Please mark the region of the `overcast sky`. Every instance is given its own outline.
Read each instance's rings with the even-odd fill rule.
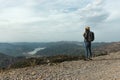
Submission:
[[[6,0],[0,0],[0,42],[41,42],[60,41],[83,41],[83,37],[82,35],[84,31],[85,26],[90,26],[92,31],[94,31],[95,35],[95,41],[100,41],[98,42],[107,41],[120,41],[120,0]]]

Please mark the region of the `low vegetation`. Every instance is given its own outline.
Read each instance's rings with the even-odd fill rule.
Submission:
[[[9,66],[9,68],[22,68],[30,66],[34,66],[38,65],[49,64],[60,63],[66,61],[70,61],[83,59],[85,57],[81,56],[77,56],[63,55],[59,55],[55,56],[46,57],[32,58],[28,58],[15,63]]]

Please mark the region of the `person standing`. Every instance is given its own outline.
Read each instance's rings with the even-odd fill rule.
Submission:
[[[85,31],[83,35],[84,39],[85,49],[85,60],[92,60],[93,55],[91,49],[91,42],[94,41],[94,34],[91,30],[90,32],[90,27],[87,26],[85,29]]]

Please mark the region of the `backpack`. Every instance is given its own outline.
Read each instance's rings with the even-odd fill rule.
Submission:
[[[94,36],[94,32],[91,32],[91,31],[87,33],[84,33],[84,37],[86,41],[94,41],[95,37]]]
[[[89,32],[88,39],[88,41],[94,41],[95,37],[94,36],[94,32]]]

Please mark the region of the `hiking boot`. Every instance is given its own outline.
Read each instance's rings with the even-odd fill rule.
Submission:
[[[89,61],[89,59],[87,58],[83,59],[86,61]]]
[[[91,58],[89,58],[89,60],[94,60]]]

